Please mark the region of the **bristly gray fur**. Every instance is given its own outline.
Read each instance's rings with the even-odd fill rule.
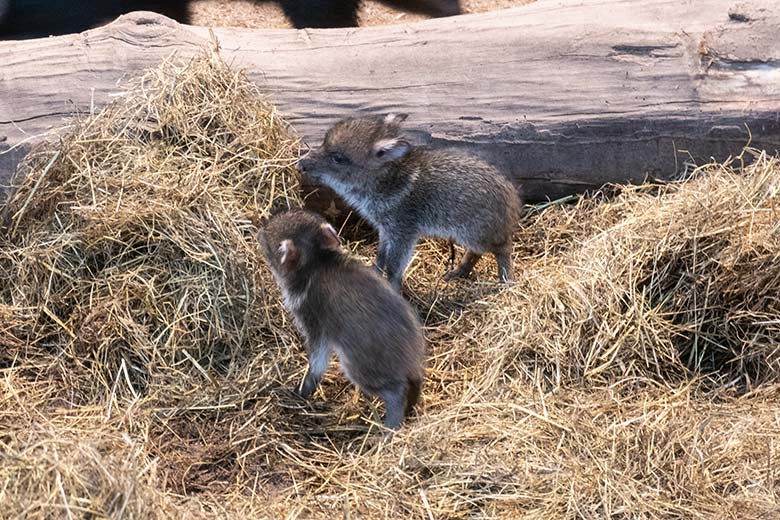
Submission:
[[[404,417],[417,402],[424,376],[423,367],[425,344],[420,323],[412,307],[380,276],[371,269],[344,252],[333,229],[321,217],[302,210],[295,210],[278,215],[270,220],[258,234],[261,248],[284,297],[284,301],[305,341],[309,362],[309,369],[301,385],[300,394],[307,397],[317,388],[334,350],[347,378],[367,393],[380,397],[386,404],[385,426],[392,429],[399,428]]]
[[[478,157],[455,150],[436,150],[425,147],[416,147],[404,138],[400,124],[406,119],[405,115],[388,114],[384,117],[351,118],[340,121],[327,132],[323,144],[299,162],[301,171],[314,181],[330,187],[375,228],[380,233],[376,267],[385,273],[393,286],[400,287],[402,276],[420,237],[429,236],[452,240],[468,249],[460,266],[446,274],[444,278],[467,277],[481,255],[489,252],[496,256],[500,281],[512,279],[511,266],[512,235],[521,215],[522,203],[517,189],[493,167]]]

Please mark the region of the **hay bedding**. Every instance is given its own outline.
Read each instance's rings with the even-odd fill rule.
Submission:
[[[780,256],[778,204],[780,162],[760,154],[749,168],[708,164],[683,183],[618,189],[613,197],[597,195],[570,206],[554,205],[530,213],[516,239],[517,285],[502,289],[491,282],[493,266],[485,262],[475,280],[448,285],[437,281],[446,264],[446,246],[424,242],[408,274],[408,295],[423,316],[430,345],[429,374],[421,410],[390,443],[375,434],[380,413],[333,372],[315,399],[304,404],[288,391],[305,369],[299,342],[254,244],[252,219],[277,207],[300,205],[294,166],[298,143],[272,107],[244,77],[209,52],[187,63],[166,62],[128,87],[124,95],[101,113],[79,119],[58,140],[32,153],[8,209],[9,231],[0,244],[0,373],[0,518],[334,518],[776,518],[780,432],[778,344],[780,321]],[[374,255],[369,242],[356,240],[350,246],[366,258]]]

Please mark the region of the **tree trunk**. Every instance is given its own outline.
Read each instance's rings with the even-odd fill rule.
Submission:
[[[690,161],[721,160],[740,151],[752,135],[752,145],[775,153],[780,147],[780,15],[769,0],[758,0],[736,6],[732,0],[541,0],[530,5],[502,11],[389,26],[330,30],[281,30],[213,29],[227,61],[245,69],[251,79],[263,86],[309,144],[318,145],[326,128],[340,118],[357,113],[409,112],[408,126],[419,129],[421,138],[434,146],[454,146],[472,150],[500,168],[521,187],[529,201],[560,197],[613,182],[640,182],[646,178],[670,178],[682,172]],[[209,37],[207,28],[182,25],[160,16],[141,12],[122,16],[110,25],[80,34],[37,40],[0,42],[0,149],[14,146],[63,123],[63,117],[107,103],[119,79],[156,65],[173,51],[184,57],[194,54]],[[0,157],[0,185],[11,174],[25,147]],[[327,193],[314,206],[333,207]]]

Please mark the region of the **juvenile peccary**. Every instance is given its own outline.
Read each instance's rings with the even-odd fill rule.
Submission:
[[[302,210],[296,210],[274,216],[258,234],[261,247],[283,295],[284,301],[305,341],[310,366],[300,388],[300,394],[306,398],[316,389],[329,363],[332,351],[336,352],[344,373],[349,380],[367,393],[381,398],[386,406],[385,426],[391,429],[399,428],[405,415],[410,412],[418,400],[424,376],[423,362],[425,345],[418,319],[408,303],[370,268],[345,253],[333,228],[319,216]]]
[[[323,144],[299,162],[301,171],[313,181],[330,187],[378,231],[379,241],[376,267],[385,273],[393,286],[398,287],[419,238],[423,236],[446,238],[467,247],[467,251],[461,264],[444,276],[445,280],[468,276],[483,253],[491,252],[497,258],[499,281],[511,280],[512,235],[521,214],[521,198],[513,185],[494,168],[477,157],[454,150],[437,150],[413,146],[402,134],[401,123],[408,117],[404,114],[390,114],[385,117],[350,118],[340,121],[327,132]]]

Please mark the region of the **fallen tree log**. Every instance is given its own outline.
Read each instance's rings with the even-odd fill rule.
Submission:
[[[766,1],[734,5],[732,0],[704,0],[682,4],[675,0],[556,1],[540,0],[532,5],[501,11],[380,27],[325,30],[279,30],[213,29],[226,60],[246,70],[251,79],[263,86],[309,144],[318,144],[326,128],[339,118],[356,113],[408,112],[409,121],[432,146],[455,146],[475,150],[522,186],[529,201],[552,199],[614,182],[640,182],[646,178],[669,178],[679,174],[689,161],[721,160],[740,151],[752,135],[752,145],[774,153],[780,146],[780,14]],[[210,38],[206,28],[181,25],[159,15],[141,12],[122,16],[112,24],[80,34],[37,40],[0,42],[0,150],[14,147],[13,153],[0,155],[0,184],[7,180],[29,144],[73,112],[86,112],[109,101],[119,80],[154,65],[174,51],[183,56],[194,54]],[[329,194],[314,199],[314,206],[334,208]]]

